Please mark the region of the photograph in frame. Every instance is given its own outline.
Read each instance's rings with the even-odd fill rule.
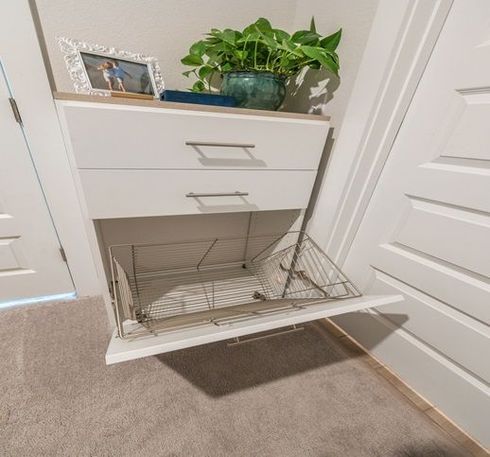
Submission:
[[[94,94],[109,95],[113,92],[124,94],[140,94],[158,98],[160,93],[164,90],[164,85],[157,59],[143,55],[101,46],[66,38],[57,38],[64,55],[64,59],[75,88],[75,92]]]

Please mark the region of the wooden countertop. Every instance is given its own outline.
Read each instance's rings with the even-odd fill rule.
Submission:
[[[331,116],[275,111],[256,110],[240,108],[222,107],[216,106],[168,102],[156,100],[145,100],[105,96],[83,94],[60,92],[53,92],[53,96],[55,100],[90,102],[104,103],[122,105],[152,107],[150,108],[172,109],[205,112],[236,114],[289,119],[300,119],[313,121],[328,122]]]

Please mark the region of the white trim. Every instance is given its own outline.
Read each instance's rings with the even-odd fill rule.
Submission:
[[[409,332],[398,327],[373,309],[343,316],[336,316],[334,320],[347,334],[355,335],[355,339],[373,355],[396,372],[401,379],[427,399],[437,408],[454,421],[475,439],[480,441],[482,446],[488,446],[488,424],[490,420],[490,390],[487,385],[469,374],[435,349],[422,342]],[[425,375],[419,376],[422,371]],[[400,364],[401,359],[404,363]]]
[[[77,194],[75,188],[52,95],[28,0],[19,0],[3,5],[0,17],[0,56],[8,74],[13,93],[22,116],[24,127],[38,175],[46,197],[50,211],[62,245],[67,256],[69,268],[79,296],[98,295],[102,292],[94,264]]]
[[[64,293],[52,295],[37,297],[0,302],[0,309],[29,305],[57,301],[62,301],[75,300],[77,297],[75,292],[71,292],[67,293]]]
[[[343,264],[374,190],[395,138],[452,4],[452,0],[440,0],[436,2],[380,0],[378,8],[357,78],[329,168],[310,225],[310,232],[339,266]]]

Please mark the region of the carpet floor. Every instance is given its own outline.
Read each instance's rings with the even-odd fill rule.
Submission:
[[[222,342],[110,366],[105,365],[104,358],[109,332],[103,304],[96,298],[12,309],[0,312],[0,456],[14,457],[68,456],[72,457],[141,456],[227,457],[242,456],[288,457],[293,456],[336,457],[459,457],[469,455],[417,410],[386,381],[378,376],[362,359],[353,357],[318,323],[309,324],[304,331],[230,347]]]

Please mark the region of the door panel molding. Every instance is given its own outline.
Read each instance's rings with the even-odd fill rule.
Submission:
[[[419,0],[405,3],[381,0],[372,28],[372,32],[365,49],[365,58],[361,64],[352,97],[336,147],[342,157],[333,162],[325,178],[325,184],[329,188],[319,198],[309,231],[325,246],[326,251],[340,266],[344,262],[374,190],[406,112],[454,0],[441,0],[434,2]],[[394,42],[382,76],[374,82],[370,76],[372,61],[369,57],[375,58],[384,49],[391,46]],[[373,100],[360,99],[356,103],[356,94],[365,91],[377,92]],[[401,16],[401,24],[390,37],[386,35],[390,23]],[[354,111],[368,112],[362,120],[362,130],[360,134],[358,122],[349,123],[349,119],[359,120]],[[333,175],[344,176],[337,189],[331,186],[332,182],[340,180]],[[320,232],[320,228],[331,226],[326,237]],[[358,142],[348,139],[359,137]],[[339,202],[332,207],[332,200]],[[335,221],[331,225],[326,221]],[[349,171],[344,170],[348,164]]]
[[[479,379],[484,383],[490,383],[490,366],[484,356],[488,347],[487,326],[448,306],[440,300],[418,289],[396,277],[376,269],[375,274],[376,279],[372,289],[376,294],[398,294],[403,293],[405,300],[394,304],[387,305],[381,309],[383,315],[390,321],[390,316],[403,316],[407,309],[410,308],[410,318],[403,323],[402,331],[409,333],[453,363]],[[396,325],[400,325],[400,319],[394,318],[391,322]]]
[[[490,444],[484,425],[490,422],[490,373],[487,362],[490,343],[488,330],[490,294],[490,272],[488,258],[490,232],[489,177],[486,125],[489,98],[480,88],[488,86],[490,46],[479,46],[488,36],[489,3],[485,0],[454,0],[448,15],[392,143],[385,143],[386,131],[363,178],[369,183],[361,183],[349,218],[338,237],[335,254],[346,255],[341,266],[364,293],[376,294],[396,291],[406,297],[403,305],[377,310],[374,319],[366,312],[333,319],[446,414],[485,446]],[[453,58],[456,54],[462,59],[455,67]],[[368,187],[374,184],[375,188],[371,195]],[[377,162],[382,155],[385,162]]]
[[[66,264],[59,256],[60,243],[34,166],[22,123],[12,110],[15,105],[3,63],[0,59],[0,136],[1,140],[0,181],[0,308],[18,300],[27,300],[48,295],[73,293],[74,286]]]
[[[434,294],[447,305],[472,318],[490,326],[490,308],[488,304],[488,297],[490,293],[490,283],[483,277],[460,267],[430,256],[424,253],[396,243],[381,244],[376,252],[377,258],[377,267],[381,270],[387,272],[398,269],[404,271],[400,279],[423,292]]]

